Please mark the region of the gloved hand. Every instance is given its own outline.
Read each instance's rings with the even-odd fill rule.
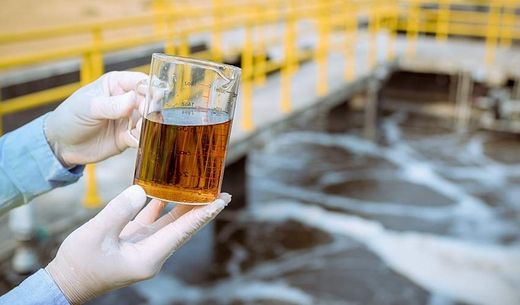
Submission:
[[[128,130],[128,119],[137,108],[143,99],[142,95],[136,94],[137,86],[140,81],[147,78],[146,74],[135,72],[109,72],[92,83],[78,90],[46,117],[44,125],[45,135],[57,158],[66,166],[80,165],[100,161],[119,153],[129,147],[136,147],[139,130],[133,124],[132,130]],[[134,123],[138,120],[131,120]]]
[[[110,290],[126,286],[132,283],[153,277],[159,270],[168,257],[202,227],[216,216],[231,201],[231,195],[222,193],[219,198],[209,205],[195,207],[179,205],[167,214],[159,218],[165,203],[154,199],[138,214],[146,200],[145,191],[139,186],[135,185],[128,188],[114,199],[96,216],[68,236],[60,247],[54,260],[45,268],[72,304],[81,304]]]

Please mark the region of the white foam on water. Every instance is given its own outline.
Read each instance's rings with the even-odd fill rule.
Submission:
[[[470,243],[460,240],[449,239],[437,236],[415,233],[404,233],[387,232],[379,240],[371,242],[368,246],[376,253],[392,268],[430,291],[438,292],[456,299],[475,304],[520,304],[520,268],[508,265],[509,263],[520,264],[520,249]],[[514,269],[517,273],[513,275],[509,272],[508,267]]]
[[[508,177],[520,177],[520,164],[502,164],[485,155],[484,144],[488,137],[478,135],[465,142],[456,135],[442,135],[415,141],[403,141],[397,122],[400,116],[394,116],[391,121],[384,121],[383,128],[389,142],[389,146],[382,146],[353,135],[334,135],[315,132],[290,132],[271,141],[259,159],[266,165],[275,155],[281,162],[285,156],[277,154],[280,148],[302,145],[314,145],[341,148],[350,153],[387,160],[397,166],[397,170],[385,168],[380,172],[371,168],[361,170],[330,172],[321,175],[317,183],[320,187],[359,179],[383,181],[393,178],[424,186],[452,200],[454,204],[450,206],[431,206],[409,205],[397,202],[373,202],[323,193],[317,190],[288,184],[264,175],[272,173],[272,167],[250,165],[253,175],[258,172],[260,178],[254,181],[255,191],[277,194],[290,199],[252,205],[249,211],[250,217],[258,221],[281,222],[292,220],[337,236],[347,236],[360,242],[377,255],[391,268],[432,293],[428,305],[451,305],[458,301],[474,304],[491,305],[520,304],[520,245],[500,245],[502,237],[517,232],[518,228],[500,215],[500,210],[487,205],[485,201],[469,192],[467,186],[448,179],[466,179],[472,181],[476,187],[492,189],[507,186]],[[366,215],[412,216],[427,221],[450,221],[450,231],[455,237],[445,237],[427,233],[391,231],[383,227],[380,222],[338,212],[327,211],[322,207],[333,208],[337,211],[356,212]],[[454,160],[456,165],[446,165],[445,160],[426,159],[421,152],[430,150]],[[291,160],[293,167],[299,162],[304,166],[309,166],[308,159],[313,158],[311,150]],[[271,277],[278,270],[268,262],[263,264],[261,270],[271,270]],[[513,199],[515,192],[510,190],[504,196]]]
[[[298,289],[289,286],[282,281],[272,283],[258,282],[243,283],[239,282],[233,284],[234,288],[236,291],[232,299],[237,299],[249,302],[252,302],[258,300],[275,300],[289,302],[302,305],[313,304],[313,298],[309,295]],[[227,294],[227,289],[218,289],[223,293]],[[228,299],[227,295],[224,299]]]
[[[134,286],[141,295],[146,298],[151,305],[167,305],[177,302],[184,303],[203,304],[209,302],[217,302],[220,304],[230,304],[238,300],[246,302],[252,302],[260,300],[274,300],[302,305],[313,304],[313,298],[304,292],[288,285],[283,281],[277,281],[269,282],[241,280],[230,279],[219,282],[213,286],[207,287],[192,286],[184,283],[171,276],[159,275],[151,280],[138,283]]]
[[[409,232],[401,233],[387,230],[377,222],[325,210],[316,206],[311,206],[285,200],[284,202],[274,202],[257,206],[249,213],[255,220],[283,222],[289,220],[294,220],[329,233],[351,237],[363,243],[386,262],[388,266],[423,287],[435,293],[473,304],[495,305],[500,304],[520,304],[520,247],[471,243],[461,240],[421,233]]]
[[[482,239],[498,239],[506,233],[511,233],[511,225],[498,219],[496,213],[481,199],[469,193],[464,187],[445,178],[441,175],[453,176],[467,169],[445,167],[440,170],[434,161],[426,159],[410,145],[406,141],[399,141],[400,133],[396,122],[402,118],[394,115],[393,120],[387,120],[383,126],[392,137],[392,145],[384,147],[362,138],[352,135],[325,134],[318,132],[292,132],[281,135],[270,142],[265,150],[264,162],[269,164],[270,158],[269,154],[275,155],[281,147],[290,147],[296,145],[317,145],[343,148],[349,153],[380,158],[395,164],[398,168],[396,176],[408,182],[422,185],[452,200],[455,204],[449,207],[421,207],[387,202],[377,203],[307,191],[302,188],[296,188],[283,184],[276,186],[277,182],[261,181],[257,184],[264,184],[263,188],[268,187],[268,190],[282,191],[296,199],[306,200],[305,197],[316,199],[318,203],[331,207],[377,215],[397,215],[417,217],[433,220],[445,220],[451,218],[457,218],[457,222],[453,226],[454,230],[461,235],[473,236]],[[470,151],[471,161],[478,165],[473,166],[472,171],[495,169],[472,177],[475,181],[484,185],[491,185],[491,180],[498,186],[506,180],[505,176],[514,176],[520,174],[516,166],[509,167],[495,162],[488,162],[489,158],[483,155],[482,139],[470,142],[469,146],[462,149],[462,155],[466,149]],[[457,142],[455,137],[442,136],[434,139],[434,142],[450,139]],[[300,159],[308,156],[296,156],[294,159]],[[250,166],[254,174],[255,166]]]
[[[488,157],[484,151],[484,145],[485,141],[489,140],[489,137],[484,135],[477,135],[472,137],[466,146],[464,151],[455,155],[461,161],[467,163],[471,163],[471,165],[449,167],[442,165],[439,169],[442,174],[451,178],[460,179],[464,179],[476,181],[481,185],[491,188],[499,187],[507,182],[508,177],[516,176],[520,176],[520,165],[516,164],[502,164]]]
[[[430,298],[427,305],[454,305],[454,303],[452,299],[447,297],[443,295],[437,294],[432,294],[430,297]]]
[[[336,172],[326,172],[319,178],[318,183],[322,188],[331,185],[337,184],[343,182],[359,180],[395,180],[396,178],[405,179],[401,175],[394,170],[379,170],[375,169],[373,170],[367,169],[369,170],[352,170]]]
[[[359,244],[341,239],[336,239],[332,236],[334,240],[333,242],[313,247],[312,249],[303,249],[289,252],[276,259],[261,263],[244,272],[240,277],[248,279],[269,278],[279,278],[288,273],[300,270],[303,268],[306,270],[314,270],[322,268],[328,264],[329,260],[325,258],[325,256],[338,254],[351,249],[359,247]]]
[[[384,133],[385,133],[385,137],[389,143],[395,143],[400,141],[402,136],[401,131],[398,126],[396,122],[401,122],[405,117],[406,116],[402,113],[397,113],[392,116],[393,119],[389,119],[385,120],[382,124]]]
[[[273,181],[263,180],[261,181],[255,181],[255,185],[256,191],[264,191],[273,194],[288,196],[295,199],[315,202],[323,206],[343,210],[347,212],[356,212],[371,215],[383,215],[412,217],[436,221],[445,220],[450,217],[454,217],[458,214],[456,205],[436,207],[411,206],[398,203],[386,202],[372,202],[365,200],[361,200],[340,196],[329,195],[321,192],[302,187],[295,186]]]
[[[198,302],[204,298],[204,290],[197,287],[192,287],[183,283],[175,278],[167,275],[160,274],[150,280],[137,283],[133,286],[138,292],[142,296],[146,298],[149,304],[154,305],[169,305],[176,301],[179,302],[193,303]]]
[[[335,234],[348,232],[348,236],[363,241],[367,241],[375,238],[381,234],[384,230],[383,226],[376,222],[368,221],[358,217],[337,213],[333,213],[317,206],[300,204],[300,203],[288,201],[278,201],[274,203],[266,203],[257,206],[251,210],[250,214],[256,220],[274,222],[284,222],[288,220],[295,220],[314,228],[318,228],[327,232]]]

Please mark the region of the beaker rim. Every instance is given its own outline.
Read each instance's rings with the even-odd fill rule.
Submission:
[[[170,55],[163,53],[153,53],[151,57],[171,63],[180,63],[193,65],[202,67],[203,68],[208,68],[229,69],[235,72],[240,72],[241,68],[229,64],[219,63],[207,60],[185,57],[174,55]]]

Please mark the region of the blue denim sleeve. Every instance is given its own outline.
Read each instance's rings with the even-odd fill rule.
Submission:
[[[0,305],[70,305],[68,301],[57,285],[54,282],[48,273],[43,269],[41,269],[37,272],[29,277],[18,286],[13,289],[6,294],[0,297]]]
[[[66,185],[77,181],[82,175],[84,166],[78,166],[70,170],[64,167],[54,155],[45,137],[43,129],[43,124],[45,115],[14,131],[5,135],[0,138],[0,215],[20,205],[28,202],[33,198],[54,188]]]

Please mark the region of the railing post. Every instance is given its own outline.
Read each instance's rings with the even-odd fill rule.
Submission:
[[[266,49],[265,38],[265,25],[267,22],[267,14],[266,9],[259,6],[257,9],[257,15],[258,25],[256,28],[256,50],[254,68],[254,81],[256,85],[264,85],[266,82],[267,55]]]
[[[343,8],[344,12],[345,42],[344,46],[345,48],[345,63],[344,76],[345,80],[350,81],[354,79],[356,75],[357,45],[358,17],[357,8],[353,1],[345,1]]]
[[[413,55],[416,53],[419,22],[419,9],[420,11],[418,0],[408,0],[408,7],[407,30],[407,38],[406,55],[409,56]]]
[[[95,28],[93,31],[93,42],[91,51],[83,56],[80,73],[80,82],[82,86],[84,86],[93,81],[103,74],[103,59],[101,51],[102,37],[101,29]],[[88,208],[95,208],[99,207],[102,201],[99,195],[95,175],[95,164],[88,164],[86,167],[86,192],[83,201],[84,206]]]
[[[515,28],[516,6],[515,2],[504,0],[503,5],[503,9],[501,17],[501,21],[500,23],[501,27],[500,36],[501,36],[500,43],[502,47],[508,48],[512,45],[513,32],[513,28]]]
[[[328,60],[327,55],[329,40],[329,33],[328,29],[329,25],[329,20],[330,16],[327,15],[328,10],[330,1],[326,0],[319,0],[318,17],[318,24],[319,32],[318,45],[316,55],[316,59],[318,66],[318,73],[317,92],[318,96],[323,96],[327,94],[328,88],[328,66],[327,68]]]
[[[468,128],[471,118],[472,111],[471,107],[471,95],[473,91],[473,82],[470,73],[466,71],[461,71],[459,75],[457,82],[456,109],[456,128],[457,132],[466,132]]]
[[[166,30],[165,48],[165,53],[167,54],[174,55],[176,51],[175,42],[175,32],[174,27],[175,29],[176,11],[173,5],[172,8],[165,16],[164,20],[165,32]]]
[[[487,65],[492,65],[495,61],[498,35],[499,24],[498,26],[499,18],[499,6],[490,2],[489,5],[488,20],[486,34],[486,40],[485,61]]]
[[[103,41],[102,34],[102,30],[99,28],[95,28],[93,31],[93,47],[91,55],[92,65],[91,63],[91,68],[93,75],[92,81],[96,79],[101,76],[104,72],[103,56],[102,55],[101,48]]]
[[[292,77],[295,67],[295,58],[294,50],[296,41],[295,40],[295,36],[296,28],[295,30],[294,9],[295,5],[294,0],[289,0],[287,9],[288,9],[286,20],[285,39],[285,60],[284,65],[281,72],[282,74],[281,79],[282,83],[281,94],[281,108],[282,112],[287,113],[291,111],[291,87]]]
[[[395,59],[397,51],[396,50],[397,31],[399,15],[399,5],[398,1],[393,0],[395,1],[391,1],[389,9],[390,13],[388,17],[388,46],[386,55],[386,59],[390,59],[391,60]]]
[[[242,55],[242,75],[243,109],[242,127],[244,130],[249,131],[253,129],[252,114],[253,85],[252,83],[253,73],[253,52],[254,48],[253,43],[253,32],[251,16],[248,16],[245,29],[245,38],[244,47]]]
[[[180,41],[179,52],[179,56],[186,57],[188,57],[190,54],[190,49],[189,38],[188,34],[185,29],[182,29],[180,34]]]
[[[368,82],[365,106],[364,113],[364,131],[363,131],[365,138],[374,141],[377,139],[378,123],[378,107],[380,96],[380,92],[382,84],[382,80],[378,78],[378,74],[376,70],[376,75],[371,77]]]
[[[379,9],[378,4],[375,4],[373,8],[371,9],[369,17],[369,26],[368,24],[369,30],[369,38],[370,36],[368,55],[368,66],[370,70],[376,65],[378,60],[377,56],[378,52],[378,37],[380,25],[379,24]]]
[[[449,31],[449,25],[450,5],[449,0],[438,0],[437,24],[436,33],[437,31],[436,36],[438,42],[444,42],[447,40]]]
[[[177,36],[180,40],[179,44],[178,55],[184,57],[190,57],[191,48],[189,40],[189,31],[185,28],[179,27],[177,30]],[[182,68],[182,76],[176,81],[183,83],[191,83],[192,81],[191,66],[187,65]],[[178,100],[174,103],[182,103],[185,98],[189,98],[192,94],[191,90],[191,86],[184,86],[182,92],[182,94],[177,97]]]
[[[166,12],[168,6],[166,0],[152,0],[152,9],[155,15],[155,19],[154,26],[155,35],[159,36],[163,34],[166,29],[165,27],[164,29],[164,22],[162,17],[165,16],[165,10]]]
[[[212,60],[216,62],[223,62],[222,49],[222,16],[224,1],[220,0],[212,0],[213,8],[213,25],[211,33],[211,50]]]

